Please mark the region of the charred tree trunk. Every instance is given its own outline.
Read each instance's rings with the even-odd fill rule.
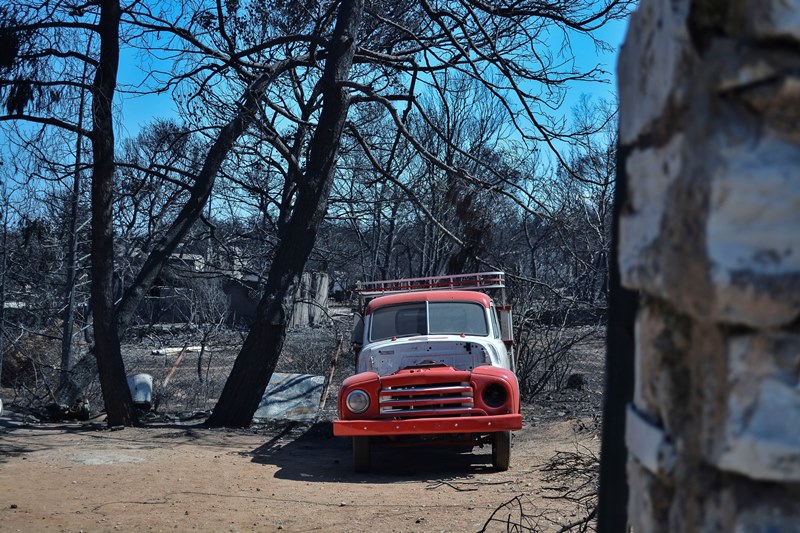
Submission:
[[[245,427],[249,425],[273,372],[282,349],[291,312],[293,296],[315,241],[317,233],[326,212],[329,192],[332,184],[341,136],[346,120],[349,104],[349,95],[342,83],[347,80],[355,51],[355,42],[365,0],[343,0],[340,6],[321,81],[323,101],[319,122],[313,137],[305,176],[299,181],[295,205],[279,241],[266,283],[264,295],[259,305],[256,318],[245,341],[223,390],[218,403],[207,423],[211,426]]]
[[[72,195],[70,199],[70,208],[67,253],[66,301],[62,339],[61,364],[59,384],[59,395],[64,390],[69,378],[69,372],[73,359],[73,337],[75,306],[76,276],[77,271],[78,211],[80,197],[83,136],[80,132],[77,136],[76,146],[75,167],[73,182]],[[85,98],[85,90],[81,88],[78,111],[78,130],[83,131],[83,122]],[[86,80],[87,76],[88,64],[84,64],[82,80]],[[91,45],[91,35],[86,49]],[[71,403],[75,399],[70,399],[67,403]]]
[[[2,372],[4,357],[5,317],[5,301],[7,270],[7,239],[8,229],[7,225],[8,211],[8,201],[5,188],[5,183],[2,184],[2,195],[3,205],[0,214],[2,218],[2,241],[0,253],[2,253],[2,259],[0,259],[0,384],[2,384]]]
[[[93,150],[91,259],[92,273],[91,298],[94,320],[94,354],[97,361],[102,392],[108,416],[107,421],[109,426],[121,425],[130,426],[136,422],[136,416],[127,382],[121,354],[114,305],[113,283],[114,269],[114,247],[112,213],[114,163],[114,138],[112,114],[112,101],[115,90],[119,59],[119,27],[121,12],[118,0],[102,0],[98,30],[100,37],[100,58],[92,90],[92,111],[93,123],[92,144]]]
[[[80,190],[80,173],[81,147],[82,139],[79,134],[77,143],[76,164],[71,202],[68,239],[66,293],[66,304],[63,327],[60,376],[60,388],[64,386],[68,380],[72,359],[73,332],[75,309],[75,286],[77,266],[77,227],[78,205]],[[81,97],[81,110],[83,106]]]

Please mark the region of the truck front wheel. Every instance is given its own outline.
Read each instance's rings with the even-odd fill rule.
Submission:
[[[501,431],[493,434],[492,445],[492,464],[495,469],[499,471],[507,471],[510,465],[511,441],[511,431]]]
[[[368,472],[370,469],[371,458],[370,443],[370,437],[353,437],[353,463],[354,471],[358,473]]]

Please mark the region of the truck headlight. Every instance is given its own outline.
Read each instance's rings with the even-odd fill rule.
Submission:
[[[349,411],[353,413],[358,414],[365,412],[368,408],[370,404],[369,395],[362,390],[353,390],[346,396],[346,405]]]
[[[482,395],[483,400],[486,405],[493,408],[498,408],[502,406],[506,403],[508,396],[506,389],[500,383],[492,383],[485,388]]]

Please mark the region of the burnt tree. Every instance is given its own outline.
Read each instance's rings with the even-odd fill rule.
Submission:
[[[294,293],[315,242],[316,236],[327,210],[328,195],[332,186],[337,156],[349,106],[349,93],[343,82],[347,81],[356,49],[356,40],[365,0],[344,0],[339,7],[337,18],[320,83],[322,98],[322,108],[318,124],[312,138],[306,171],[298,180],[295,206],[283,229],[256,318],[237,358],[217,405],[207,423],[211,426],[245,427],[249,425],[276,365],[285,339],[287,326],[290,320]]]
[[[121,354],[114,304],[114,234],[112,216],[114,161],[114,137],[112,108],[119,61],[119,30],[121,10],[118,0],[104,0],[101,4],[100,18],[97,30],[100,38],[100,55],[92,89],[92,150],[93,154],[92,197],[91,267],[92,271],[91,302],[94,316],[94,354],[97,361],[101,385],[108,415],[108,425],[131,425],[136,422],[136,416],[127,382]]]

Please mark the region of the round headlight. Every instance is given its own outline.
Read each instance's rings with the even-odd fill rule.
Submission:
[[[368,409],[370,402],[368,394],[361,390],[353,390],[346,396],[346,407],[352,412],[358,414],[362,413]]]
[[[498,383],[492,383],[484,389],[482,396],[484,403],[488,406],[494,408],[498,408],[505,404],[507,400],[507,392],[505,388]]]

